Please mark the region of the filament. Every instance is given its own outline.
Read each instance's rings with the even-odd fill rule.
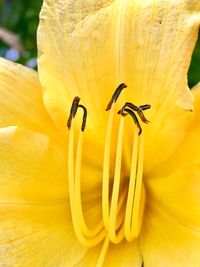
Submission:
[[[102,249],[97,262],[96,267],[102,267],[104,263],[106,254],[109,247],[110,241],[109,237],[108,236],[104,239],[106,240],[104,241]]]
[[[119,112],[121,116],[118,129],[118,134],[116,143],[114,176],[110,178],[110,167],[111,149],[113,140],[112,136],[114,115],[115,111],[115,103],[126,84],[120,84],[113,95],[106,109],[109,113],[105,139],[104,154],[102,170],[102,219],[97,223],[95,227],[91,229],[87,224],[84,216],[82,196],[81,195],[82,159],[84,132],[86,126],[87,110],[83,105],[79,104],[81,98],[77,97],[74,98],[67,123],[69,130],[68,159],[68,178],[69,196],[72,221],[75,233],[80,243],[88,247],[92,247],[104,241],[102,249],[97,262],[98,267],[102,266],[104,261],[107,250],[110,242],[117,244],[121,242],[124,238],[128,241],[132,241],[139,236],[141,227],[145,204],[145,189],[142,181],[143,177],[144,147],[144,135],[141,135],[142,129],[138,119],[135,113],[139,116],[142,122],[147,123],[149,122],[144,115],[143,111],[149,109],[150,105],[145,105],[137,106],[127,101]],[[124,128],[125,118],[129,114],[134,122],[133,142],[129,174],[125,176],[130,178],[127,186],[122,181],[124,177],[124,173],[122,173],[124,136],[125,135]],[[83,117],[81,129],[79,129],[76,150],[74,143],[75,134],[74,119],[79,107],[83,110]],[[110,186],[110,181],[113,181],[112,192]]]
[[[92,247],[100,243],[105,237],[105,231],[102,224],[99,224],[95,229],[91,230],[87,227],[84,219],[81,198],[80,186],[81,182],[80,179],[81,167],[80,169],[81,164],[82,144],[82,139],[84,133],[80,132],[79,137],[77,150],[76,161],[76,173],[74,177],[74,127],[72,122],[69,136],[68,157],[68,178],[69,192],[70,204],[72,219],[73,224],[75,233],[80,243],[88,247]]]
[[[136,175],[137,171],[138,152],[138,134],[135,126],[134,128],[134,136],[133,140],[134,140],[133,144],[132,155],[131,169],[130,174],[129,187],[127,201],[125,216],[125,225],[124,229],[125,233],[125,236],[128,241],[131,241],[132,239],[131,232],[132,214],[133,204],[135,192]]]
[[[138,163],[138,167],[136,179],[135,191],[135,195],[133,203],[132,218],[131,232],[132,238],[134,238],[138,236],[140,230],[141,224],[141,219],[140,221],[141,214],[140,214],[142,209],[143,212],[145,196],[144,195],[144,189],[142,184],[143,170],[143,164],[144,158],[143,160],[144,154],[144,143],[143,136],[140,136],[139,152]],[[142,202],[141,200],[142,198]]]
[[[112,131],[113,120],[114,112],[114,107],[113,105],[109,113],[108,123],[107,127],[105,143],[104,152],[103,171],[102,191],[102,210],[103,222],[106,229],[108,228],[109,212],[109,186],[110,174],[110,170],[109,165],[110,167],[110,159]]]
[[[123,230],[119,231],[118,236],[116,233],[116,224],[118,207],[119,193],[120,187],[121,169],[122,153],[123,135],[124,123],[124,119],[122,118],[121,117],[120,124],[118,137],[117,144],[116,158],[115,167],[114,179],[111,203],[109,223],[109,228],[108,230],[110,238],[113,243],[120,243],[124,236]]]

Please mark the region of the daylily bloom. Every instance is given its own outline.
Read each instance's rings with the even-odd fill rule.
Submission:
[[[187,73],[198,32],[200,21],[200,0],[107,0],[103,1],[47,0],[43,4],[38,32],[38,73],[23,66],[0,59],[0,164],[1,168],[0,189],[0,243],[0,266],[19,267],[110,266],[139,266],[143,263],[145,267],[200,267],[200,141],[200,83],[190,91],[187,85]]]

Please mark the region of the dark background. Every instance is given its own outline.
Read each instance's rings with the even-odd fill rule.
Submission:
[[[39,14],[42,4],[42,0],[0,0],[0,55],[6,58],[23,64],[36,69],[37,68],[36,61],[37,54],[36,39],[36,32],[39,20]],[[188,81],[190,88],[200,81],[200,38],[199,38],[194,51],[190,67],[188,74]]]

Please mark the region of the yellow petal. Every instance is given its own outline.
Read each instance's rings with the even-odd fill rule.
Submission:
[[[79,94],[89,109],[91,118],[97,117],[99,120],[116,86],[123,81],[129,86],[128,93],[129,101],[133,101],[137,104],[150,103],[154,112],[160,112],[167,106],[170,110],[177,106],[187,109],[192,109],[192,98],[187,86],[187,72],[192,52],[196,41],[200,17],[198,11],[191,13],[191,6],[182,0],[177,2],[148,0],[140,2],[135,0],[119,1],[89,1],[85,3],[78,1],[44,1],[38,34],[38,43],[40,55],[39,60],[39,66],[40,78],[44,87],[44,95],[46,104],[52,115],[59,125],[65,122],[67,110],[74,96]],[[55,114],[54,110],[59,110],[59,115]],[[95,114],[91,113],[95,110]]]
[[[149,0],[139,1],[135,0],[103,1],[78,1],[52,0],[44,2],[40,18],[40,24],[38,34],[39,60],[39,72],[44,91],[44,101],[53,119],[60,129],[65,130],[66,119],[74,96],[78,94],[88,109],[88,115],[87,132],[94,144],[97,140],[104,140],[105,128],[107,117],[105,109],[114,90],[120,82],[125,82],[128,86],[121,95],[118,102],[119,108],[126,100],[137,104],[152,104],[152,109],[146,113],[151,123],[146,127],[145,150],[145,172],[155,168],[157,164],[163,161],[171,155],[185,134],[186,111],[193,109],[193,98],[187,86],[187,73],[192,53],[197,37],[200,20],[200,10],[198,1],[181,1]],[[126,138],[132,140],[132,133]]]
[[[195,98],[195,111],[192,123],[188,129],[188,133],[170,159],[162,164],[155,170],[151,173],[146,181],[146,189],[148,200],[145,211],[143,228],[142,228],[140,241],[144,260],[144,265],[150,267],[159,266],[168,267],[172,266],[183,267],[191,266],[196,267],[200,266],[200,258],[199,254],[200,244],[200,201],[199,192],[200,182],[199,178],[200,168],[200,146],[199,142],[200,126],[200,122],[199,118],[200,112],[200,83],[192,91]]]
[[[108,242],[108,244],[105,244],[106,240],[103,243],[87,251],[87,252],[84,256],[74,267],[94,267],[92,266],[101,267],[99,266],[109,267],[113,266],[114,267],[125,267],[123,266],[132,267],[141,267],[142,263],[142,261],[138,245],[136,242],[128,242],[124,241],[117,245],[114,245]]]
[[[200,132],[200,82],[192,91],[195,97],[195,110],[193,119],[188,130],[187,134],[171,158],[159,166],[151,173],[146,181],[146,185],[150,195],[154,199],[155,199],[160,203],[180,222],[200,230],[200,193],[199,195],[200,181],[199,177],[200,171],[200,144],[199,140]]]
[[[81,246],[77,238],[74,233],[69,205],[67,186],[66,156],[64,152],[50,140],[49,136],[13,126],[0,129],[0,169],[1,169],[0,182],[0,266],[28,266],[33,267],[37,266],[41,267],[46,266],[52,267],[59,266],[73,266],[87,256],[88,248]],[[101,213],[101,205],[100,196],[94,193],[86,196],[83,201],[85,219],[89,226],[94,227],[99,221]]]
[[[161,206],[159,202],[153,202],[153,203],[149,201],[147,205],[146,212],[144,218],[144,222],[141,234],[140,240],[140,244],[144,262],[144,266],[151,267],[159,266],[165,267],[169,267],[173,266],[180,267],[190,267],[188,266],[196,267],[200,266],[200,256],[199,252],[200,248],[200,231],[187,226],[176,220],[173,215],[166,212],[165,207]]]
[[[36,131],[49,134],[49,135],[54,136],[56,135],[54,127],[52,122],[44,106],[42,98],[42,92],[41,87],[38,80],[38,76],[36,72],[30,69],[19,64],[14,63],[6,60],[0,57],[0,123],[0,127],[4,127],[12,125],[17,125]]]
[[[66,175],[67,171],[66,164],[66,159],[64,151],[57,146],[50,140],[48,136],[13,126],[4,128],[0,128],[0,201],[4,203],[61,203],[66,202],[67,196],[67,180]]]
[[[94,247],[88,250],[87,251],[82,258],[77,261],[76,264],[73,265],[73,267],[94,267],[92,266],[98,267],[97,264],[99,255],[100,255],[102,244],[99,245]]]
[[[115,245],[111,244],[106,254],[105,263],[105,267],[113,266],[118,267],[125,267],[123,266],[132,267],[141,267],[142,263],[142,260],[137,242],[130,242],[124,241],[117,245]]]
[[[16,267],[20,266],[27,267],[36,267],[34,266],[43,267],[62,267],[66,266],[68,267],[72,266],[84,256],[88,249],[79,244],[74,234],[68,209],[66,205],[36,205],[32,204],[20,205],[19,204],[13,205],[11,204],[3,205],[1,203],[0,210],[0,266]]]

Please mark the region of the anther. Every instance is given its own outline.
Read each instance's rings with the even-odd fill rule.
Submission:
[[[81,105],[78,105],[78,107],[83,109],[83,117],[81,129],[83,132],[85,130],[87,117],[87,108],[86,110],[85,106]]]
[[[127,107],[131,110],[134,111],[136,111],[142,121],[147,124],[148,123],[150,122],[146,119],[146,118],[143,113],[143,110],[149,109],[152,106],[148,105],[144,105],[140,106],[139,107],[129,102],[126,102],[122,108],[118,113],[119,114],[123,115],[124,111]]]
[[[138,120],[134,112],[133,111],[133,110],[126,108],[124,109],[122,109],[124,110],[120,112],[122,113],[117,112],[123,116],[125,116],[129,114],[133,119],[135,123],[139,130],[138,136],[139,135],[141,135],[142,131],[142,129]]]
[[[70,114],[68,119],[67,124],[68,129],[70,129],[72,121],[72,120],[75,116],[77,112],[78,108],[82,108],[83,110],[83,119],[81,129],[83,131],[85,130],[87,115],[87,110],[84,106],[79,104],[80,100],[80,98],[76,96],[73,101],[72,104],[70,111]]]
[[[107,106],[106,111],[110,110],[113,104],[114,103],[116,102],[119,96],[123,89],[127,87],[127,85],[123,83],[121,83],[117,88],[112,96],[112,97],[108,105]]]
[[[139,106],[140,109],[145,110],[152,108],[151,107],[151,105],[147,104]]]
[[[72,120],[75,116],[77,112],[78,107],[80,100],[80,98],[76,96],[73,101],[72,104],[70,111],[70,114],[68,119],[67,124],[68,129],[70,129],[72,121]]]
[[[122,109],[118,111],[118,114],[125,116],[129,114],[133,119],[136,125],[139,129],[139,136],[142,132],[142,129],[139,122],[137,117],[134,112],[138,112],[137,113],[142,121],[143,122],[147,124],[149,122],[146,118],[143,113],[143,111],[151,108],[151,105],[147,104],[139,106],[137,106],[129,102],[126,102],[122,108]]]

